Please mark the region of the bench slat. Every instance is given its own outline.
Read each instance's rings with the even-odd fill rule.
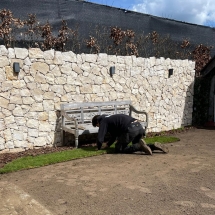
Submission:
[[[75,103],[61,104],[61,110],[68,110],[74,108],[80,109],[82,107],[98,107],[103,106],[114,105],[112,106],[117,105],[130,105],[131,103],[131,101],[113,101],[109,102],[88,102],[84,103],[80,102],[81,103]]]

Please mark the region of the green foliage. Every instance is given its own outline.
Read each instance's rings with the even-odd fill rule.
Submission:
[[[154,136],[156,137],[147,138],[145,139],[146,143],[160,142],[161,143],[170,143],[180,141],[180,139],[176,137],[170,136]]]
[[[75,159],[99,155],[106,153],[106,152],[107,151],[103,150],[96,151],[95,148],[92,147],[80,149],[76,149],[58,152],[48,154],[44,154],[36,156],[30,156],[19,158],[7,164],[1,169],[0,168],[0,173],[6,173],[20,170],[33,168],[40,167],[57,163],[62,162],[63,162]]]
[[[76,149],[58,152],[48,154],[44,154],[36,156],[30,156],[19,158],[7,164],[2,168],[0,170],[0,174],[12,172],[27,169],[35,168],[49,165],[57,163],[69,161],[71,160],[100,155],[107,153],[114,153],[114,145],[112,145],[109,149],[105,150],[101,150],[97,151],[95,147],[87,147]],[[167,143],[179,141],[179,139],[175,137],[169,136],[161,136],[159,137],[147,138],[144,140],[148,143],[157,142],[163,143]]]

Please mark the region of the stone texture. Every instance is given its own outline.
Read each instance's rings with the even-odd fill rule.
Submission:
[[[0,56],[0,68],[3,67],[10,65],[9,64],[9,59],[5,56]]]
[[[30,119],[28,120],[26,125],[28,126],[26,127],[38,129],[39,122],[37,121],[39,120],[34,119]]]
[[[43,54],[45,60],[53,60],[54,58],[54,52],[55,54],[54,50],[48,50],[44,52],[44,56]]]
[[[4,71],[3,68],[0,68],[0,83],[4,82],[6,80],[6,76]]]
[[[34,74],[38,72],[39,72],[45,75],[46,74],[47,74],[49,70],[49,66],[45,63],[41,62],[34,62],[31,67],[31,72]]]
[[[57,51],[51,50],[43,52],[39,49],[33,48],[28,50],[19,48],[11,48],[7,50],[4,46],[0,46],[0,130],[2,133],[0,140],[0,151],[10,149],[17,150],[32,147],[40,147],[59,142],[60,138],[59,120],[56,111],[60,109],[60,104],[70,102],[83,102],[121,100],[131,100],[134,105],[137,109],[148,111],[150,120],[148,132],[168,130],[191,124],[192,120],[193,88],[193,84],[195,76],[195,63],[188,60],[175,60],[151,57],[146,59],[140,58],[133,56],[118,56],[103,54],[75,54],[72,52],[66,52],[62,53]],[[21,72],[15,77],[13,73],[13,62],[20,62]],[[109,70],[111,66],[115,66],[116,70],[114,75],[110,77]],[[173,68],[175,72],[171,78],[168,78],[168,68]]]
[[[14,116],[23,116],[24,115],[21,107],[19,106],[18,106],[12,111],[14,112],[12,112]]]
[[[13,139],[14,141],[18,140],[22,141],[24,138],[23,132],[22,131],[18,131],[14,130],[13,133]]]
[[[44,53],[41,49],[37,48],[30,48],[29,51],[29,57],[32,58],[43,58],[44,57]]]
[[[61,52],[57,51],[55,52],[54,61],[53,59],[54,64],[60,65],[63,64],[63,56]]]
[[[24,48],[14,48],[16,58],[21,59],[25,59],[28,55],[28,50]]]
[[[2,97],[0,97],[0,107],[6,108],[7,109],[8,108],[9,100]]]
[[[18,78],[18,74],[13,72],[13,70],[10,66],[6,66],[5,69],[7,80],[17,80]]]
[[[96,63],[98,56],[99,55],[93,54],[86,54],[86,60],[85,58],[86,62],[92,63]]]
[[[9,51],[7,49],[4,45],[0,45],[0,55],[5,56],[3,55],[7,56]]]
[[[34,146],[37,147],[41,147],[46,145],[46,138],[44,137],[37,137],[39,138],[35,138],[34,142]]]

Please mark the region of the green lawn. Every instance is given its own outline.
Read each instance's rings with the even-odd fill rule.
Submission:
[[[21,170],[28,169],[45,166],[53,164],[82,158],[109,153],[114,153],[114,146],[113,146],[107,150],[102,150],[96,151],[96,147],[88,147],[75,149],[52,153],[48,154],[44,154],[36,156],[30,156],[19,158],[7,164],[2,168],[0,170],[0,174],[12,172]],[[169,143],[179,141],[179,139],[175,137],[167,136],[159,136],[157,137],[149,138],[145,138],[146,143],[160,142],[161,143]]]

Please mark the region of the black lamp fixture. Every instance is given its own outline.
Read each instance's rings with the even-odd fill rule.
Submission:
[[[173,69],[169,69],[168,77],[170,78],[173,74]]]
[[[113,67],[110,67],[110,75],[112,78],[113,74],[115,74],[115,66],[111,66]]]
[[[13,70],[15,73],[19,73],[20,71],[20,66],[18,62],[14,62],[13,65]]]

